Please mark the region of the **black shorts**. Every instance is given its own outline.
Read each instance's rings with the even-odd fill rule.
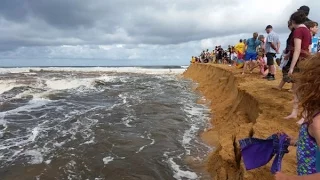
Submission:
[[[273,65],[274,65],[274,59],[276,56],[276,54],[274,53],[268,53],[266,54],[267,60],[267,65],[270,65],[268,66]]]

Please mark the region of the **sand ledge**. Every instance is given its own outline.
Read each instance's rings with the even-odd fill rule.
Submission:
[[[290,103],[292,96],[288,91],[280,91],[274,90],[271,88],[279,83],[281,73],[278,73],[276,81],[267,81],[262,79],[256,70],[253,74],[241,75],[240,70],[225,65],[207,64],[192,64],[183,74],[185,78],[189,78],[198,83],[197,90],[201,92],[206,98],[211,101],[211,109],[214,116],[212,119],[213,129],[203,133],[202,137],[204,141],[211,145],[217,146],[217,150],[211,154],[208,158],[207,168],[213,179],[220,180],[240,180],[244,179],[253,180],[267,180],[274,179],[270,171],[271,163],[264,167],[251,171],[246,171],[242,162],[240,154],[238,140],[252,136],[260,138],[266,138],[275,132],[282,131],[291,136],[298,136],[298,127],[294,120],[284,120],[283,117],[289,113],[292,106]],[[295,148],[292,147],[283,160],[282,171],[291,174],[295,174],[296,164]],[[289,89],[289,85],[285,87]]]

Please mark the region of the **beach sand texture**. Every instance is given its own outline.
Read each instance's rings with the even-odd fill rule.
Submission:
[[[183,73],[184,77],[189,78],[198,83],[196,90],[201,92],[211,103],[211,108],[213,116],[211,121],[213,128],[203,133],[202,138],[206,143],[217,148],[216,152],[212,152],[208,158],[207,167],[214,180],[270,180],[274,178],[270,171],[272,160],[268,165],[255,170],[246,171],[243,163],[241,159],[238,140],[252,136],[259,138],[266,138],[280,130],[291,136],[298,136],[298,126],[295,120],[285,120],[284,117],[290,114],[292,107],[292,102],[293,94],[287,91],[292,85],[287,83],[282,91],[272,89],[272,87],[277,86],[281,79],[282,73],[278,71],[276,77],[277,81],[269,81],[262,79],[257,70],[250,74],[241,75],[241,70],[224,65],[210,64],[193,64]],[[282,171],[291,174],[296,174],[296,148],[290,146],[289,153],[285,155],[282,165]]]

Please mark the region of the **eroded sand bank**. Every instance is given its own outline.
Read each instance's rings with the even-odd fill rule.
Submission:
[[[240,75],[241,70],[224,65],[202,64],[193,64],[184,72],[184,77],[191,79],[200,84],[197,88],[207,99],[211,101],[211,109],[214,116],[212,120],[213,129],[203,133],[202,137],[208,144],[216,146],[218,149],[209,156],[207,167],[214,180],[239,180],[243,179],[250,180],[270,180],[274,178],[270,171],[271,163],[264,167],[250,171],[245,170],[240,154],[238,140],[251,136],[259,138],[266,138],[275,132],[282,131],[292,136],[298,136],[298,126],[295,122],[298,120],[284,120],[283,118],[291,112],[292,104],[292,94],[286,90],[291,87],[288,83],[283,91],[274,90],[272,87],[278,85],[281,79],[281,73],[277,72],[277,81],[269,81],[262,79],[257,70],[252,74]],[[285,155],[282,168],[283,172],[294,174],[296,170],[296,148],[290,147],[290,153]]]

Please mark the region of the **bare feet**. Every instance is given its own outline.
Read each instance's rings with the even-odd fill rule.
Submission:
[[[275,87],[272,87],[272,89],[280,90],[281,91],[283,89],[278,86]]]
[[[297,118],[297,114],[290,114],[290,115],[284,118],[285,119],[296,119]]]
[[[299,124],[300,125],[304,123],[304,118],[301,118],[298,122],[297,120],[297,124]]]

